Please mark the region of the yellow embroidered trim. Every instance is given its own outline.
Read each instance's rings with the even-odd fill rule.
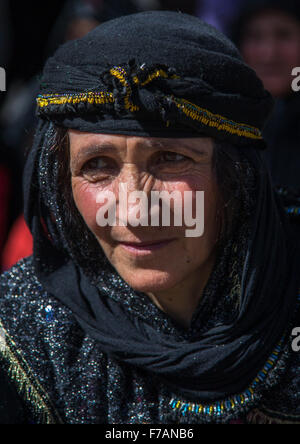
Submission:
[[[115,101],[113,94],[108,92],[85,92],[87,93],[71,94],[66,94],[40,95],[37,99],[37,105],[41,108],[54,104],[57,105],[72,104],[85,103],[87,102],[91,104],[101,104],[114,103]],[[126,79],[126,71],[120,67],[115,67],[110,70],[110,73],[117,78],[126,89],[125,104],[125,108],[130,110],[132,112],[138,111],[139,107],[135,105],[130,101],[130,97],[132,94],[132,90]],[[133,76],[134,83],[144,86],[150,83],[154,80],[161,77],[166,78],[170,77],[163,69],[158,69],[151,74],[150,74],[144,82],[140,82],[137,76]],[[169,78],[179,78],[177,75],[173,75]]]
[[[151,74],[149,74],[149,75],[145,81],[140,83],[140,81],[137,76],[133,77],[134,82],[137,84],[141,83],[141,86],[144,86],[151,82],[155,79],[160,78],[164,78],[179,79],[179,76],[173,75],[169,76],[167,72],[161,69],[158,69]]]
[[[0,320],[0,329],[3,334],[0,347],[0,355],[6,363],[8,375],[13,382],[20,396],[32,405],[34,413],[40,418],[41,423],[48,424],[52,424],[63,423],[55,409],[51,404],[51,402],[46,392],[34,376],[29,366],[18,349],[15,343],[4,328]]]
[[[207,126],[214,127],[220,131],[224,131],[241,136],[256,139],[262,139],[261,131],[257,128],[244,124],[235,122],[227,119],[223,116],[216,114],[211,113],[209,110],[200,107],[184,99],[180,99],[173,97],[171,98],[176,105],[185,115],[193,120],[199,121]]]
[[[53,104],[57,105],[72,104],[85,103],[87,102],[91,104],[101,104],[114,103],[114,98],[112,93],[100,92],[94,93],[96,92],[86,92],[88,93],[71,94],[67,94],[61,95],[57,94],[51,95],[42,95],[37,98],[37,103],[40,108],[42,108]]]
[[[184,99],[173,97],[169,97],[180,111],[184,113],[189,118],[210,127],[214,127],[219,131],[225,131],[228,133],[257,140],[263,140],[261,131],[259,129],[247,124],[240,123],[230,120],[223,116],[215,114],[204,108],[202,108]],[[107,92],[87,92],[76,94],[49,94],[38,96],[37,101],[38,107],[43,108],[53,104],[57,105],[87,103],[99,105],[103,104],[114,103],[115,99],[113,93]],[[132,89],[126,78],[127,74],[125,70],[121,67],[115,67],[110,70],[110,74],[117,78],[126,91],[124,99],[125,109],[135,113],[141,109],[136,105],[131,101],[132,93]],[[167,72],[162,69],[156,69],[154,72],[149,74],[147,78],[142,83],[137,76],[133,76],[133,82],[137,85],[144,86],[159,78],[180,78],[175,75],[169,76]],[[167,126],[170,124],[167,121]]]
[[[118,79],[123,86],[125,86],[126,90],[126,94],[124,98],[125,108],[126,109],[132,111],[130,112],[135,112],[139,110],[139,107],[133,104],[130,100],[130,98],[132,94],[132,90],[129,84],[125,78],[126,74],[125,70],[120,67],[115,67],[110,70],[110,73]]]

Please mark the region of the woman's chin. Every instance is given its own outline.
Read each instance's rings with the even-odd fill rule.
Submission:
[[[122,277],[128,284],[132,288],[137,291],[148,293],[152,293],[156,292],[169,290],[178,284],[178,275],[176,276],[170,273],[157,270],[144,270],[125,273],[120,273]]]

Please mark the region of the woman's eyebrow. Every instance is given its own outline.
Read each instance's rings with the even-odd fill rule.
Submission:
[[[114,152],[116,151],[116,147],[112,144],[108,142],[102,142],[104,143],[88,145],[80,148],[76,154],[73,159],[75,163],[79,162],[83,159],[85,159],[91,157],[91,156],[105,153],[110,152]]]
[[[72,169],[83,161],[92,157],[106,153],[113,153],[117,151],[116,146],[110,142],[102,142],[102,143],[86,145],[81,147],[71,160],[71,167]],[[173,142],[161,140],[148,140],[140,144],[142,148],[146,150],[148,149],[155,150],[159,149],[162,150],[179,150],[181,149],[188,153],[191,152],[199,156],[200,155],[204,156],[209,154],[207,150],[202,147],[198,149],[187,144],[182,141],[177,142]]]
[[[208,150],[204,148],[200,148],[198,149],[187,144],[186,144],[182,141],[175,142],[163,141],[160,140],[156,141],[150,141],[146,143],[150,146],[149,147],[156,149],[169,150],[174,150],[182,148],[186,151],[190,151],[196,154],[200,155],[204,155],[208,154]]]
[[[74,156],[71,156],[70,165],[70,169],[71,171],[75,171],[75,170],[79,168],[77,167],[85,161],[90,159],[95,156],[110,152],[111,153],[116,151],[116,147],[112,144],[108,142],[102,142],[104,143],[96,144],[91,144],[86,146],[82,146]]]

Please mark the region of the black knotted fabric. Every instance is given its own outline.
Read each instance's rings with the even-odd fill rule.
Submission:
[[[135,133],[141,136],[161,136],[167,129],[175,135],[187,135],[194,131],[204,131],[212,136],[229,140],[239,145],[252,145],[264,147],[261,130],[274,102],[252,69],[245,64],[235,46],[223,35],[197,18],[178,13],[150,11],[117,19],[103,24],[82,39],[64,44],[47,63],[43,75],[38,103],[38,114],[53,121],[62,126],[88,132],[127,134]]]
[[[299,279],[299,252],[273,191],[268,174],[261,159],[255,139],[227,131],[203,124],[190,126],[194,135],[199,133],[216,134],[240,145],[251,145],[239,148],[256,173],[255,208],[251,215],[249,237],[240,271],[241,279],[239,312],[232,323],[213,326],[203,334],[195,334],[190,341],[183,341],[158,331],[141,317],[131,315],[113,296],[122,290],[139,297],[120,277],[110,265],[98,245],[90,259],[82,258],[82,244],[88,244],[83,231],[78,231],[66,217],[65,203],[58,182],[59,165],[53,145],[55,138],[55,125],[98,132],[153,135],[153,129],[165,137],[173,137],[178,128],[174,122],[167,127],[153,120],[153,126],[145,128],[150,121],[144,119],[156,105],[157,96],[172,96],[170,83],[178,81],[177,76],[185,79],[187,96],[175,95],[179,99],[193,101],[199,106],[210,107],[210,113],[244,119],[249,123],[261,126],[270,100],[252,71],[244,65],[234,47],[216,31],[194,18],[182,14],[157,12],[141,14],[120,19],[101,26],[82,40],[73,42],[62,48],[47,66],[42,86],[44,106],[39,106],[40,119],[33,146],[28,158],[24,176],[25,196],[25,216],[34,238],[34,262],[37,275],[45,289],[71,309],[84,331],[98,342],[101,350],[120,362],[157,376],[177,395],[193,401],[218,400],[245,390],[261,369],[278,342],[286,332],[295,309]],[[134,69],[144,63],[159,64],[168,78],[157,84],[149,80],[149,74],[137,83],[152,82],[153,88],[138,100],[128,93],[127,84],[123,91],[123,99],[117,99],[119,92],[114,91],[112,107],[99,114],[84,103],[62,103],[62,94],[74,94],[102,88],[102,71],[107,71],[107,66],[123,66],[127,63]],[[180,134],[192,133],[187,122],[179,119]],[[45,91],[49,94],[57,94],[57,103],[46,104]],[[133,106],[148,107],[146,115],[126,108]],[[94,281],[88,270],[97,268],[100,272]],[[161,65],[173,67],[169,71]],[[133,69],[133,84],[136,73]],[[134,57],[135,63],[128,63]]]

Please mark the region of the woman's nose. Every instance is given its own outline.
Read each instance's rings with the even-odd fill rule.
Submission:
[[[118,182],[122,184],[126,184],[127,190],[129,192],[140,191],[141,185],[141,178],[140,180],[141,173],[140,169],[136,164],[132,163],[128,163],[124,164],[122,169],[120,173],[119,180]]]
[[[142,224],[143,218],[148,219],[151,203],[151,192],[153,189],[153,182],[150,175],[135,164],[131,164],[127,163],[122,169],[118,183],[118,195],[117,204],[122,210],[121,212],[124,217],[126,212],[127,220],[133,220],[139,213],[139,219]]]
[[[147,194],[154,190],[154,187],[157,182],[152,174],[147,170],[146,166],[134,163],[125,163],[120,173],[118,179],[118,183],[122,183],[127,185],[128,192],[142,191]]]

